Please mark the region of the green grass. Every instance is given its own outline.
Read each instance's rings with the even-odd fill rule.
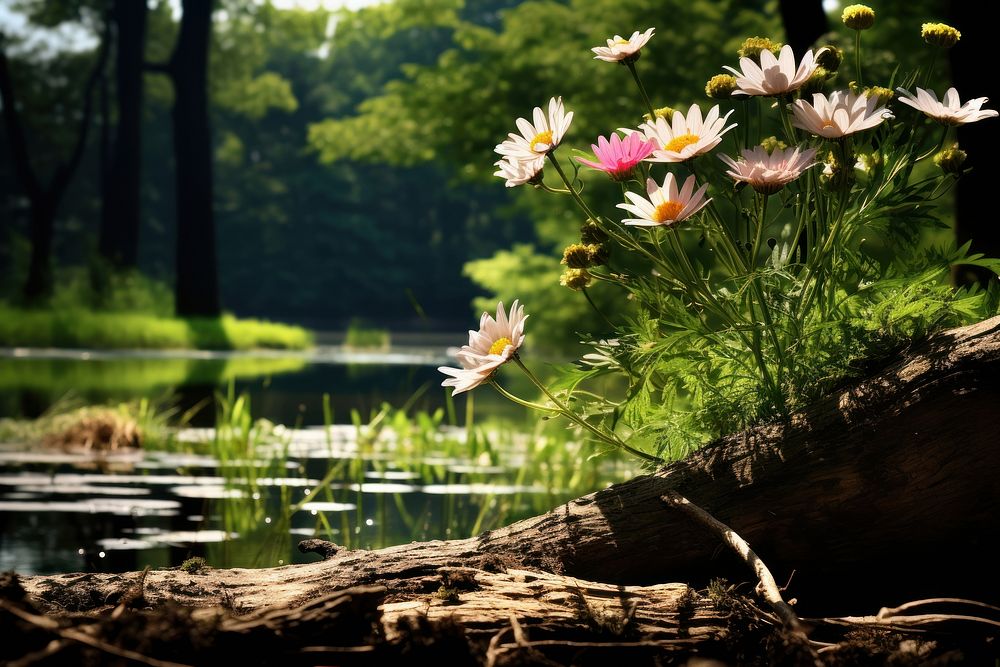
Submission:
[[[327,430],[328,456],[302,459],[290,453],[291,433],[253,415],[249,396],[237,393],[231,382],[227,389],[216,394],[214,436],[203,440],[178,439],[176,428],[188,424],[191,412],[182,413],[169,399],[154,401],[143,399],[102,406],[80,406],[64,400],[36,421],[0,419],[0,441],[33,444],[70,427],[82,417],[111,414],[134,422],[143,436],[143,449],[209,455],[219,459],[218,471],[227,489],[241,492],[233,497],[206,499],[204,528],[239,534],[238,540],[206,545],[206,561],[216,567],[262,567],[296,562],[299,558],[293,546],[303,534],[290,535],[291,527],[351,548],[377,548],[419,540],[468,537],[546,511],[560,503],[636,475],[640,468],[612,451],[593,461],[601,449],[586,441],[580,432],[554,420],[496,420],[475,424],[472,405],[467,406],[468,429],[455,431],[455,404],[429,412],[383,405],[367,414],[352,412],[357,450],[334,440],[333,430]],[[478,491],[429,494],[407,492],[371,493],[357,487],[390,472],[410,474],[416,485],[473,484]],[[355,505],[354,510],[319,510],[314,514],[302,505],[312,500]],[[320,481],[306,487],[293,484],[272,485],[265,478],[312,478]],[[334,425],[329,396],[325,396],[325,427]],[[164,557],[160,562],[152,549],[143,556],[163,565],[178,565]],[[533,489],[510,493],[498,488],[509,485]],[[469,464],[469,471],[454,470],[453,463]],[[185,468],[177,468],[178,475],[189,474]]]
[[[312,334],[302,327],[250,319],[238,319],[230,315],[214,318],[176,318],[144,313],[110,312],[97,312],[81,309],[53,310],[29,310],[0,305],[0,346],[108,349],[193,349],[242,350],[259,348],[304,349],[312,344]]]
[[[360,318],[354,318],[349,323],[344,342],[345,347],[358,350],[386,350],[390,347],[391,341],[390,333],[386,330],[372,326]]]

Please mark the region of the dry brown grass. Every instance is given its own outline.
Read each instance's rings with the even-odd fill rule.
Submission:
[[[67,449],[77,449],[101,451],[114,451],[127,448],[138,448],[142,446],[142,433],[135,421],[112,410],[91,410],[77,411],[60,417],[43,440],[46,446]]]

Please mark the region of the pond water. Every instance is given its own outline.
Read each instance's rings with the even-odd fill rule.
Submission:
[[[329,345],[303,352],[267,351],[239,352],[190,351],[117,351],[0,348],[0,417],[35,418],[59,403],[100,404],[144,398],[164,399],[183,410],[213,397],[215,393],[233,383],[238,393],[247,393],[253,401],[255,416],[284,424],[316,425],[324,423],[322,403],[324,393],[330,396],[334,420],[349,421],[351,409],[366,415],[384,402],[401,406],[422,391],[414,407],[428,410],[445,404],[445,395],[436,366],[455,363],[444,345],[400,346],[381,352],[353,351]],[[194,415],[195,424],[210,425],[214,412],[209,408]]]
[[[76,403],[87,404],[171,395],[166,404],[191,405],[229,386],[249,397],[247,412],[276,424],[233,418],[219,429],[205,428],[215,422],[215,410],[208,408],[159,449],[100,453],[47,447],[38,442],[0,443],[0,569],[37,574],[73,571],[122,571],[175,565],[198,555],[215,567],[263,567],[317,559],[297,552],[296,543],[309,537],[321,537],[352,548],[376,548],[418,540],[466,537],[551,508],[559,503],[635,475],[637,468],[611,456],[589,461],[592,450],[554,423],[539,423],[487,392],[475,392],[477,420],[504,413],[507,426],[476,427],[471,436],[461,427],[468,406],[463,396],[447,407],[436,366],[450,361],[444,349],[414,348],[364,356],[328,349],[305,354],[157,354],[9,350],[0,355],[0,416],[34,417],[68,396]],[[359,420],[355,425],[323,425],[323,394],[328,394],[335,421]],[[411,402],[408,412],[390,408]]]

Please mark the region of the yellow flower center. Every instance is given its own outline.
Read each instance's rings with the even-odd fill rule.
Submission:
[[[616,45],[617,44],[628,44],[630,40],[619,37],[619,38],[615,40]]]
[[[657,206],[653,214],[653,220],[658,223],[662,223],[675,220],[685,206],[677,201],[668,201]]]
[[[680,135],[674,138],[664,146],[664,150],[668,151],[679,152],[688,146],[697,143],[700,139],[699,135],[689,134]]]
[[[502,337],[494,342],[491,346],[489,350],[489,354],[494,355],[500,355],[505,350],[508,345],[513,345],[510,339],[506,337]]]
[[[536,145],[541,144],[545,144],[547,147],[552,145],[553,135],[552,130],[546,130],[540,133],[539,133],[531,140],[530,147],[532,151],[537,151]]]

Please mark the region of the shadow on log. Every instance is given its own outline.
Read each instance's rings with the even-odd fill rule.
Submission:
[[[731,616],[719,617],[721,606],[693,589],[707,589],[711,579],[748,580],[746,566],[722,548],[722,541],[660,498],[671,493],[681,494],[739,532],[782,582],[794,574],[785,596],[796,598],[798,615],[827,618],[861,613],[914,598],[968,597],[996,604],[1000,595],[993,542],[1000,503],[998,428],[1000,421],[1000,317],[976,325],[939,334],[877,374],[835,394],[781,424],[765,425],[716,441],[685,460],[656,472],[578,499],[542,515],[470,539],[412,544],[375,551],[346,551],[315,540],[302,545],[324,557],[315,563],[259,570],[149,571],[142,590],[146,605],[226,608],[257,618],[269,609],[283,617],[349,588],[380,586],[383,640],[390,641],[401,618],[458,622],[466,637],[489,636],[490,647],[476,660],[497,662],[508,649],[541,651],[537,658],[572,661],[572,641],[582,653],[598,650],[587,643],[610,641],[626,652],[652,636],[658,651],[719,645],[734,634]],[[106,610],[117,605],[136,575],[77,574],[23,578],[29,601],[39,610],[64,612]],[[872,616],[845,622],[850,627],[907,628],[906,622]],[[449,584],[449,576],[466,567],[475,596]],[[773,617],[734,595],[753,610],[754,623],[773,626]],[[1000,609],[978,625],[996,636]],[[542,635],[562,641],[559,649],[534,646]],[[597,618],[609,619],[614,608],[613,641]]]

